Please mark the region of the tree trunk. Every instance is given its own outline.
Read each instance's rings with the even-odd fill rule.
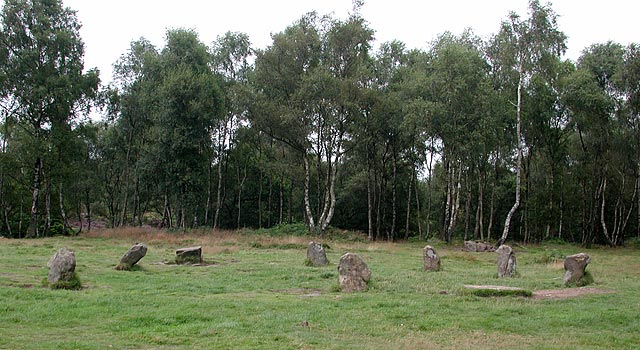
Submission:
[[[408,190],[407,201],[406,217],[405,230],[405,240],[408,240],[409,236],[410,216],[411,208],[411,202],[412,192],[413,182],[415,170],[415,166],[413,166],[411,176],[409,180]]]
[[[215,212],[214,216],[213,229],[218,229],[219,223],[219,218],[220,212],[222,205],[222,171],[223,161],[225,158],[223,154],[223,151],[226,140],[227,135],[229,126],[228,125],[229,121],[225,120],[221,136],[218,132],[218,152],[217,157],[218,161],[217,174],[217,186],[216,203]]]
[[[209,160],[207,175],[207,196],[205,208],[204,220],[203,224],[204,226],[208,226],[209,214],[211,207],[212,184],[212,160]]]
[[[417,173],[414,173],[414,182],[415,190],[414,190],[416,202],[416,210],[418,229],[419,240],[423,240],[423,234],[421,216],[420,194],[418,184],[419,182],[417,177]]]
[[[242,178],[240,178],[240,168],[237,168],[238,187],[237,216],[237,229],[241,229],[241,212],[242,192],[244,183],[247,177],[247,166],[245,163],[244,167],[243,174]]]
[[[505,220],[504,229],[502,235],[498,241],[498,246],[499,246],[505,243],[508,237],[512,217],[518,208],[520,204],[521,175],[522,161],[522,147],[521,124],[522,96],[522,92],[524,69],[523,65],[521,62],[518,68],[519,77],[517,90],[516,133],[517,151],[516,180],[515,203],[509,211]]]
[[[51,185],[49,180],[48,180],[44,183],[46,184],[45,189],[45,220],[43,232],[45,236],[50,236],[51,220]],[[44,176],[44,171],[43,173],[43,178]]]
[[[269,177],[269,189],[267,205],[267,227],[271,227],[272,221],[271,223],[272,205],[273,185],[273,177],[271,174]]]
[[[484,241],[483,213],[484,189],[484,180],[483,171],[480,169],[478,169],[478,201],[476,211],[475,223],[474,232],[474,239],[480,238],[481,241]]]
[[[526,164],[524,174],[524,182],[525,186],[524,195],[524,201],[522,202],[523,212],[521,218],[522,227],[524,227],[524,242],[528,243],[530,239],[529,223],[530,209],[530,178],[531,164],[531,160],[533,153],[533,149],[530,149],[527,155],[526,160]]]
[[[280,178],[279,185],[279,208],[278,223],[279,225],[283,223],[283,209],[284,201],[283,182],[284,182],[282,178]]]
[[[392,147],[392,155],[393,153],[392,166],[392,221],[391,228],[389,232],[388,239],[390,241],[395,241],[395,232],[397,221],[397,157],[395,147]]]
[[[452,239],[453,233],[456,227],[458,214],[460,201],[461,183],[462,166],[460,163],[458,170],[458,174],[457,179],[454,180],[453,193],[452,192],[453,201],[451,209],[450,223],[447,229],[447,243],[450,243]],[[454,177],[455,175],[455,168],[454,170]]]
[[[80,226],[78,231],[75,234],[75,236],[77,236],[82,232],[83,228],[82,208],[82,200],[78,200],[80,201],[77,204],[77,216],[79,223]]]
[[[607,181],[606,176],[603,176],[603,179],[599,188],[599,192],[601,197],[600,220],[604,235],[610,245],[613,246],[614,244],[609,234],[605,220],[606,191]]]
[[[131,150],[132,146],[133,132],[134,127],[131,127],[129,131],[127,143],[127,149],[125,158],[125,162],[123,172],[123,177],[124,181],[122,186],[124,190],[124,197],[122,203],[122,209],[118,226],[121,226],[125,224],[127,207],[128,207],[129,182],[129,167]]]
[[[263,223],[262,216],[262,192],[263,188],[262,183],[263,173],[262,169],[259,170],[258,185],[258,205],[257,209],[258,213],[258,227],[262,229],[262,221]]]
[[[368,231],[368,240],[372,242],[374,238],[373,233],[373,200],[372,195],[371,160],[369,154],[369,149],[368,151],[369,146],[367,144],[367,209]],[[639,221],[640,219],[640,212],[639,214]]]
[[[26,236],[28,238],[33,238],[39,236],[38,223],[38,202],[41,182],[41,178],[42,162],[40,157],[37,157],[35,162],[34,169],[34,178],[32,186],[32,197],[30,215],[30,220]]]
[[[310,170],[309,160],[306,151],[303,156],[304,168],[305,175],[304,184],[304,200],[305,214],[307,218],[307,222],[308,226],[310,232],[315,233],[317,232],[315,223],[311,209],[309,194]]]
[[[91,212],[90,195],[90,191],[88,188],[85,192],[85,205],[87,212],[87,231],[91,232]]]
[[[434,140],[432,136],[431,141],[431,145],[429,161],[428,166],[427,189],[427,199],[426,222],[426,229],[425,240],[430,237],[430,218],[432,206],[432,192],[433,166]]]
[[[469,172],[472,170],[468,170],[465,175],[466,189],[465,213],[465,225],[464,240],[468,239],[469,228],[470,218],[470,213],[471,197],[472,193],[471,184],[469,180]]]
[[[4,206],[4,215],[5,223],[9,237],[13,237],[13,235],[11,227],[8,216],[8,210],[7,206]]]
[[[494,215],[495,211],[494,208],[495,188],[495,183],[492,189],[490,203],[490,209],[489,220],[487,229],[486,240],[489,241],[491,237],[492,228],[493,228]]]
[[[63,230],[66,234],[66,232],[69,226],[67,217],[66,212],[64,207],[63,192],[63,187],[62,183],[60,183],[59,188],[59,207],[62,221],[63,225]]]
[[[452,177],[451,172],[452,174],[452,168],[451,161],[447,159],[446,164],[447,173],[446,186],[446,197],[444,213],[444,220],[442,224],[443,225],[442,230],[444,240],[447,241],[448,235],[448,227],[451,219],[452,201],[453,196],[452,195]]]
[[[331,156],[328,154],[328,170],[327,174],[329,178],[328,181],[328,188],[325,188],[325,192],[328,192],[328,196],[325,196],[325,200],[326,202],[324,207],[323,212],[318,222],[320,226],[321,233],[324,234],[334,215],[336,202],[335,187],[338,171],[338,165],[340,161],[340,154],[337,154],[334,162],[330,160]]]

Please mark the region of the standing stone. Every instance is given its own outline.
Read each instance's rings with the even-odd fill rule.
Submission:
[[[49,270],[48,279],[49,284],[54,284],[60,282],[67,282],[72,279],[74,274],[76,265],[75,254],[73,251],[63,247],[58,250],[56,254],[52,257],[48,263]]]
[[[340,291],[345,292],[361,291],[365,290],[369,281],[371,276],[371,272],[365,263],[357,254],[351,253],[345,253],[340,259],[338,267]]]
[[[202,257],[202,246],[196,246],[194,247],[181,248],[176,251],[176,264],[195,264],[203,262]]]
[[[326,253],[322,244],[313,242],[309,243],[307,251],[307,260],[311,266],[324,266],[330,263],[329,262],[326,256]]]
[[[116,270],[129,270],[139,261],[146,255],[147,249],[146,245],[139,243],[137,243],[125,253],[120,260],[120,263],[116,266]]]
[[[585,270],[587,266],[590,262],[590,258],[588,254],[584,253],[579,253],[571,256],[567,256],[564,261],[564,267],[566,271],[563,279],[564,285],[573,284],[579,284],[585,275]]]
[[[435,250],[432,246],[428,245],[423,248],[423,267],[424,271],[439,271],[441,267],[440,257],[437,254]]]
[[[506,245],[501,245],[496,251],[498,254],[497,262],[498,276],[499,278],[508,277],[514,277],[516,270],[516,259],[513,250],[510,246]]]

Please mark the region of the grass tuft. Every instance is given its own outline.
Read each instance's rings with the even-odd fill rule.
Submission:
[[[61,280],[54,283],[49,283],[46,277],[43,280],[43,286],[48,287],[55,290],[55,289],[76,290],[81,290],[83,286],[79,277],[77,273],[74,272],[70,280],[66,281]]]
[[[534,262],[540,264],[555,264],[564,260],[566,255],[557,250],[553,249],[554,250],[549,250],[545,249],[541,256],[536,256],[536,258],[534,258]]]
[[[480,297],[530,297],[533,295],[532,291],[521,289],[523,290],[506,290],[484,289],[475,289],[473,290],[468,290],[469,294]]]
[[[573,287],[582,287],[593,284],[595,283],[594,279],[590,271],[585,271],[585,272],[584,276],[577,281],[578,282],[569,283],[565,286],[570,288]]]

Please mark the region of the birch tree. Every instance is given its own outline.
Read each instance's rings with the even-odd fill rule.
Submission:
[[[557,17],[549,4],[543,5],[537,0],[530,0],[529,5],[529,17],[524,19],[515,13],[511,13],[508,19],[502,23],[499,33],[491,40],[489,54],[491,58],[491,63],[496,66],[499,73],[510,88],[506,88],[505,92],[511,94],[515,89],[515,95],[511,101],[515,109],[516,139],[516,160],[515,169],[516,175],[515,200],[513,205],[507,214],[502,234],[498,241],[498,245],[503,244],[508,238],[512,218],[520,205],[521,199],[521,192],[523,147],[522,126],[523,102],[523,95],[533,73],[545,69],[545,65],[551,60],[562,55],[566,49],[566,35],[558,29]]]

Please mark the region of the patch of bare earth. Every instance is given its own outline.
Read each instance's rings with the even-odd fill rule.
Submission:
[[[300,295],[304,297],[318,297],[322,295],[322,291],[319,289],[296,288],[295,288],[294,289],[276,290],[271,290],[271,292],[278,293],[287,294]]]
[[[580,287],[578,288],[569,288],[550,290],[539,290],[533,292],[533,299],[551,299],[556,300],[572,298],[577,297],[584,295],[595,294],[609,294],[615,292],[611,290],[607,290],[591,287]]]

